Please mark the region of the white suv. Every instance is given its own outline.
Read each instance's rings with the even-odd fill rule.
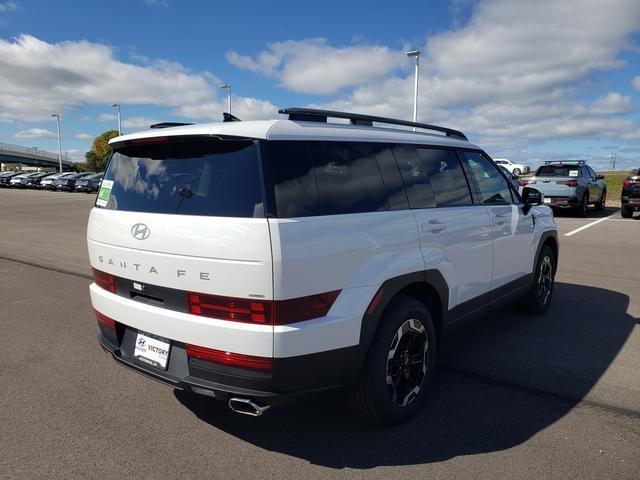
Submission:
[[[494,159],[494,161],[497,165],[502,166],[508,170],[512,174],[517,177],[522,174],[526,174],[530,173],[530,168],[528,165],[515,163],[507,159]]]
[[[394,423],[404,421],[419,407],[434,371],[437,346],[442,336],[517,299],[533,313],[546,312],[551,300],[558,254],[556,228],[552,214],[535,189],[525,189],[522,197],[489,157],[460,132],[441,127],[346,113],[307,109],[287,109],[288,119],[176,126],[120,136],[109,142],[114,151],[88,222],[88,249],[95,280],[89,289],[99,326],[98,341],[118,362],[171,386],[226,401],[234,411],[254,415],[303,395],[346,386],[354,412],[375,422]],[[382,123],[415,126],[419,131],[380,127]],[[351,124],[327,123],[327,117],[348,118]]]

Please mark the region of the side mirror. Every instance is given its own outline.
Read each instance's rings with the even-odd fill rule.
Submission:
[[[606,179],[605,178],[605,176],[603,175],[597,175],[597,179],[602,180]]]
[[[524,204],[524,212],[526,215],[532,206],[540,205],[544,204],[544,197],[542,193],[538,190],[534,188],[528,187],[524,187],[522,191],[522,196]]]

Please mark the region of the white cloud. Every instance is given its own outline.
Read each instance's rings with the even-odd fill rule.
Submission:
[[[157,120],[139,116],[135,116],[133,117],[127,117],[122,119],[122,128],[128,131],[141,130],[147,130],[153,124],[160,122]]]
[[[8,1],[0,1],[0,14],[5,13],[12,12],[16,10],[17,10],[17,6],[14,2]]]
[[[102,122],[113,121],[117,120],[117,115],[113,114],[109,114],[103,113],[98,116],[98,121]]]
[[[243,120],[255,120],[276,118],[277,114],[278,108],[269,101],[245,97],[237,97],[233,96],[232,111],[233,115]],[[218,121],[222,121],[222,112],[227,111],[227,107],[226,100],[217,101],[219,102],[200,105],[186,106],[176,109],[174,113],[180,116],[201,120]]]
[[[30,139],[51,138],[55,138],[56,134],[48,130],[40,128],[31,128],[31,129],[20,131],[14,134],[13,137],[20,140]]]
[[[65,152],[68,156],[71,161],[74,162],[84,162],[85,160],[85,155],[88,150],[89,149],[70,149]]]
[[[387,74],[407,62],[401,51],[395,51],[385,46],[371,45],[358,45],[339,48],[330,46],[326,39],[319,38],[296,41],[292,40],[272,43],[254,57],[240,55],[232,50],[226,55],[229,62],[240,68],[276,78],[283,87],[299,92],[324,95],[334,93],[344,88],[369,83]]]
[[[73,138],[80,140],[85,140],[92,139],[93,137],[93,136],[87,133],[78,133],[73,136]]]
[[[187,105],[200,105],[215,101],[215,77],[205,73],[197,74],[189,71],[179,64],[160,60],[152,62],[143,66],[122,62],[114,58],[113,51],[109,46],[85,41],[71,41],[56,43],[47,43],[29,35],[22,35],[11,41],[0,39],[0,118],[12,120],[37,121],[45,119],[50,112],[68,109],[86,104],[108,104],[114,97],[127,104],[150,104],[173,107],[181,107]]]
[[[637,76],[633,78],[632,83],[635,89],[640,90],[640,76]]]
[[[611,114],[626,113],[632,110],[632,102],[631,97],[622,95],[616,92],[610,92],[605,95],[595,100],[591,105],[591,109],[594,113],[603,114]]]

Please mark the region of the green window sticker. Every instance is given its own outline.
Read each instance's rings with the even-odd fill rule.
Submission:
[[[97,197],[96,204],[97,205],[105,208],[107,204],[110,197],[113,184],[113,180],[103,180]]]

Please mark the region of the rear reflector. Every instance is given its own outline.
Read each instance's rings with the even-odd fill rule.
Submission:
[[[264,357],[259,357],[234,353],[211,349],[188,344],[186,346],[187,357],[189,357],[220,364],[263,371],[270,371],[272,367],[272,358]]]
[[[276,301],[270,301],[236,298],[196,293],[187,293],[189,310],[191,314],[226,320],[258,324],[273,325],[284,325],[326,316],[341,290],[328,292],[292,299]]]
[[[92,268],[93,275],[95,283],[106,290],[110,291],[112,293],[116,293],[116,289],[115,280],[113,275],[101,271],[94,268]]]
[[[116,321],[105,315],[94,309],[95,314],[98,322],[103,325],[111,329],[115,329],[116,325]]]
[[[377,307],[383,296],[384,292],[382,286],[375,295],[372,300],[366,311],[366,314],[369,315],[373,313]]]

